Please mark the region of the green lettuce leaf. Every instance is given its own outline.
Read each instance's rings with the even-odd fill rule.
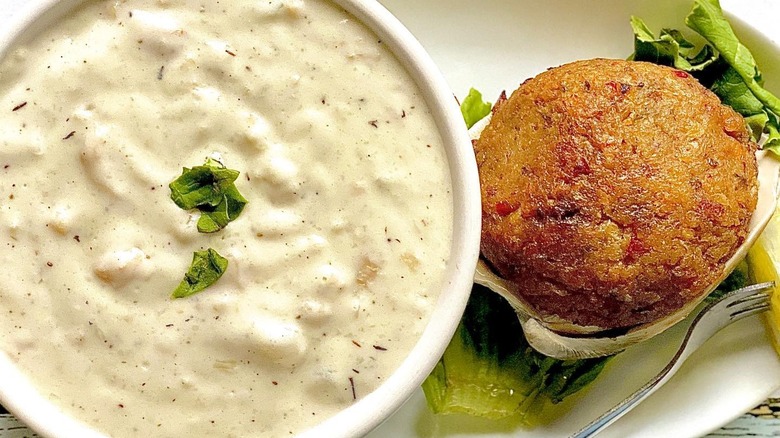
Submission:
[[[773,119],[770,119],[765,128],[766,140],[762,147],[763,149],[771,151],[780,156],[780,122],[777,117]]]
[[[757,99],[762,102],[767,109],[776,115],[780,113],[780,99],[762,87],[763,80],[756,62],[748,48],[741,44],[723,13],[718,0],[695,0],[692,12],[685,18],[686,25],[706,39],[723,58],[741,77],[747,86]]]
[[[489,114],[491,110],[492,106],[490,103],[483,101],[481,93],[472,87],[468,94],[461,104],[460,109],[467,126],[469,129],[477,122]]]
[[[737,71],[730,67],[713,84],[711,88],[713,92],[720,97],[723,103],[730,106],[744,117],[754,139],[759,139],[763,134],[765,138],[762,148],[776,152],[780,145],[780,133],[778,133],[778,119],[771,111],[766,108],[750,90]]]
[[[748,117],[759,114],[765,114],[763,105],[749,89],[738,73],[734,68],[730,67],[711,85],[711,90],[722,99],[721,100],[743,116]]]
[[[715,290],[709,294],[705,300],[707,302],[716,301],[726,294],[737,289],[744,287],[750,284],[750,279],[749,268],[747,260],[742,260],[729,275],[725,280],[721,282]]]
[[[535,425],[555,416],[555,406],[565,398],[583,389],[599,375],[609,358],[563,361],[547,357],[533,350],[526,341],[516,314],[512,308],[502,297],[479,285],[475,285],[463,317],[455,335],[437,366],[422,385],[431,411],[439,414],[462,413],[492,419],[512,417],[529,426]]]
[[[692,73],[704,70],[709,67],[715,66],[719,58],[717,53],[709,46],[705,46],[700,50],[696,52],[694,44],[685,39],[681,32],[673,29],[662,29],[660,36],[656,38],[652,32],[640,18],[632,16],[630,20],[635,37],[634,46],[635,53],[629,59],[670,66]]]
[[[172,293],[172,298],[184,298],[204,290],[216,282],[223,274],[227,268],[228,264],[228,260],[212,249],[194,252],[190,268],[177,288]]]

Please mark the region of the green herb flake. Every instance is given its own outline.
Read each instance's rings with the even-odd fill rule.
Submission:
[[[470,128],[477,122],[488,115],[490,113],[492,106],[490,103],[483,101],[481,93],[472,87],[468,94],[461,104],[461,112],[468,128]]]
[[[183,298],[202,291],[216,282],[223,274],[227,268],[228,264],[228,260],[210,248],[206,250],[194,252],[192,262],[190,267],[184,278],[177,288],[172,292],[172,298]]]
[[[191,168],[184,168],[180,177],[170,183],[171,199],[181,208],[186,210],[197,209],[201,211],[201,216],[198,222],[198,231],[204,233],[212,233],[220,230],[238,217],[248,202],[240,193],[234,183],[239,175],[238,171],[226,168],[223,164],[216,160],[208,159],[204,165]]]
[[[218,231],[226,226],[230,222],[236,219],[248,201],[240,194],[235,186],[231,184],[224,192],[220,203],[212,209],[208,207],[203,207],[199,210],[202,212],[197,224],[198,231],[204,233],[210,233]]]

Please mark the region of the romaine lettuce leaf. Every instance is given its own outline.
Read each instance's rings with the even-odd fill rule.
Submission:
[[[747,260],[742,260],[729,275],[726,279],[721,282],[714,291],[713,291],[706,297],[705,302],[711,302],[716,301],[721,298],[726,294],[737,289],[744,287],[750,284],[749,266]]]
[[[431,411],[438,413],[462,413],[492,419],[514,417],[525,425],[533,426],[555,416],[556,406],[563,399],[583,389],[599,375],[609,358],[564,361],[547,357],[533,350],[525,339],[515,311],[502,297],[479,285],[475,285],[463,317],[455,335],[435,369],[422,385]]]
[[[693,43],[689,42],[678,30],[662,28],[660,36],[656,38],[652,32],[640,18],[632,16],[630,22],[635,35],[634,47],[635,53],[628,59],[640,60],[674,67],[689,72],[701,71],[715,64],[719,58],[717,53],[709,46],[705,46],[697,52]]]
[[[780,114],[780,99],[762,87],[763,80],[755,60],[748,48],[741,44],[730,25],[724,16],[718,0],[695,0],[692,11],[686,18],[686,25],[704,37],[733,69],[740,75],[747,86],[757,99],[762,102],[767,109],[775,114]]]

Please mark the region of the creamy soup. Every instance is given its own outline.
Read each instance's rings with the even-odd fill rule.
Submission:
[[[396,369],[423,331],[441,286],[452,239],[452,198],[445,154],[432,117],[414,82],[378,37],[337,6],[317,0],[262,1],[124,0],[87,2],[30,41],[8,51],[0,69],[0,299],[0,347],[48,398],[68,413],[107,434],[117,436],[284,436],[305,430],[370,393]],[[180,209],[172,200],[169,185],[186,167],[201,166],[210,158],[240,172],[233,184],[248,202],[242,213],[219,232],[201,234],[196,227],[201,211]],[[229,262],[224,275],[207,289],[185,298],[171,298],[197,252],[212,248]]]

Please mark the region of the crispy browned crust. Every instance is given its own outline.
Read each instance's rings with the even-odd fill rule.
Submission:
[[[720,275],[726,262],[744,240],[757,197],[756,145],[751,141],[744,120],[686,73],[648,63],[600,59],[576,62],[546,71],[521,85],[497,111],[474,147],[480,172],[483,214],[482,253],[500,275],[518,284],[522,298],[543,315],[556,315],[575,324],[614,329],[650,322],[673,312],[690,300],[698,298]]]

